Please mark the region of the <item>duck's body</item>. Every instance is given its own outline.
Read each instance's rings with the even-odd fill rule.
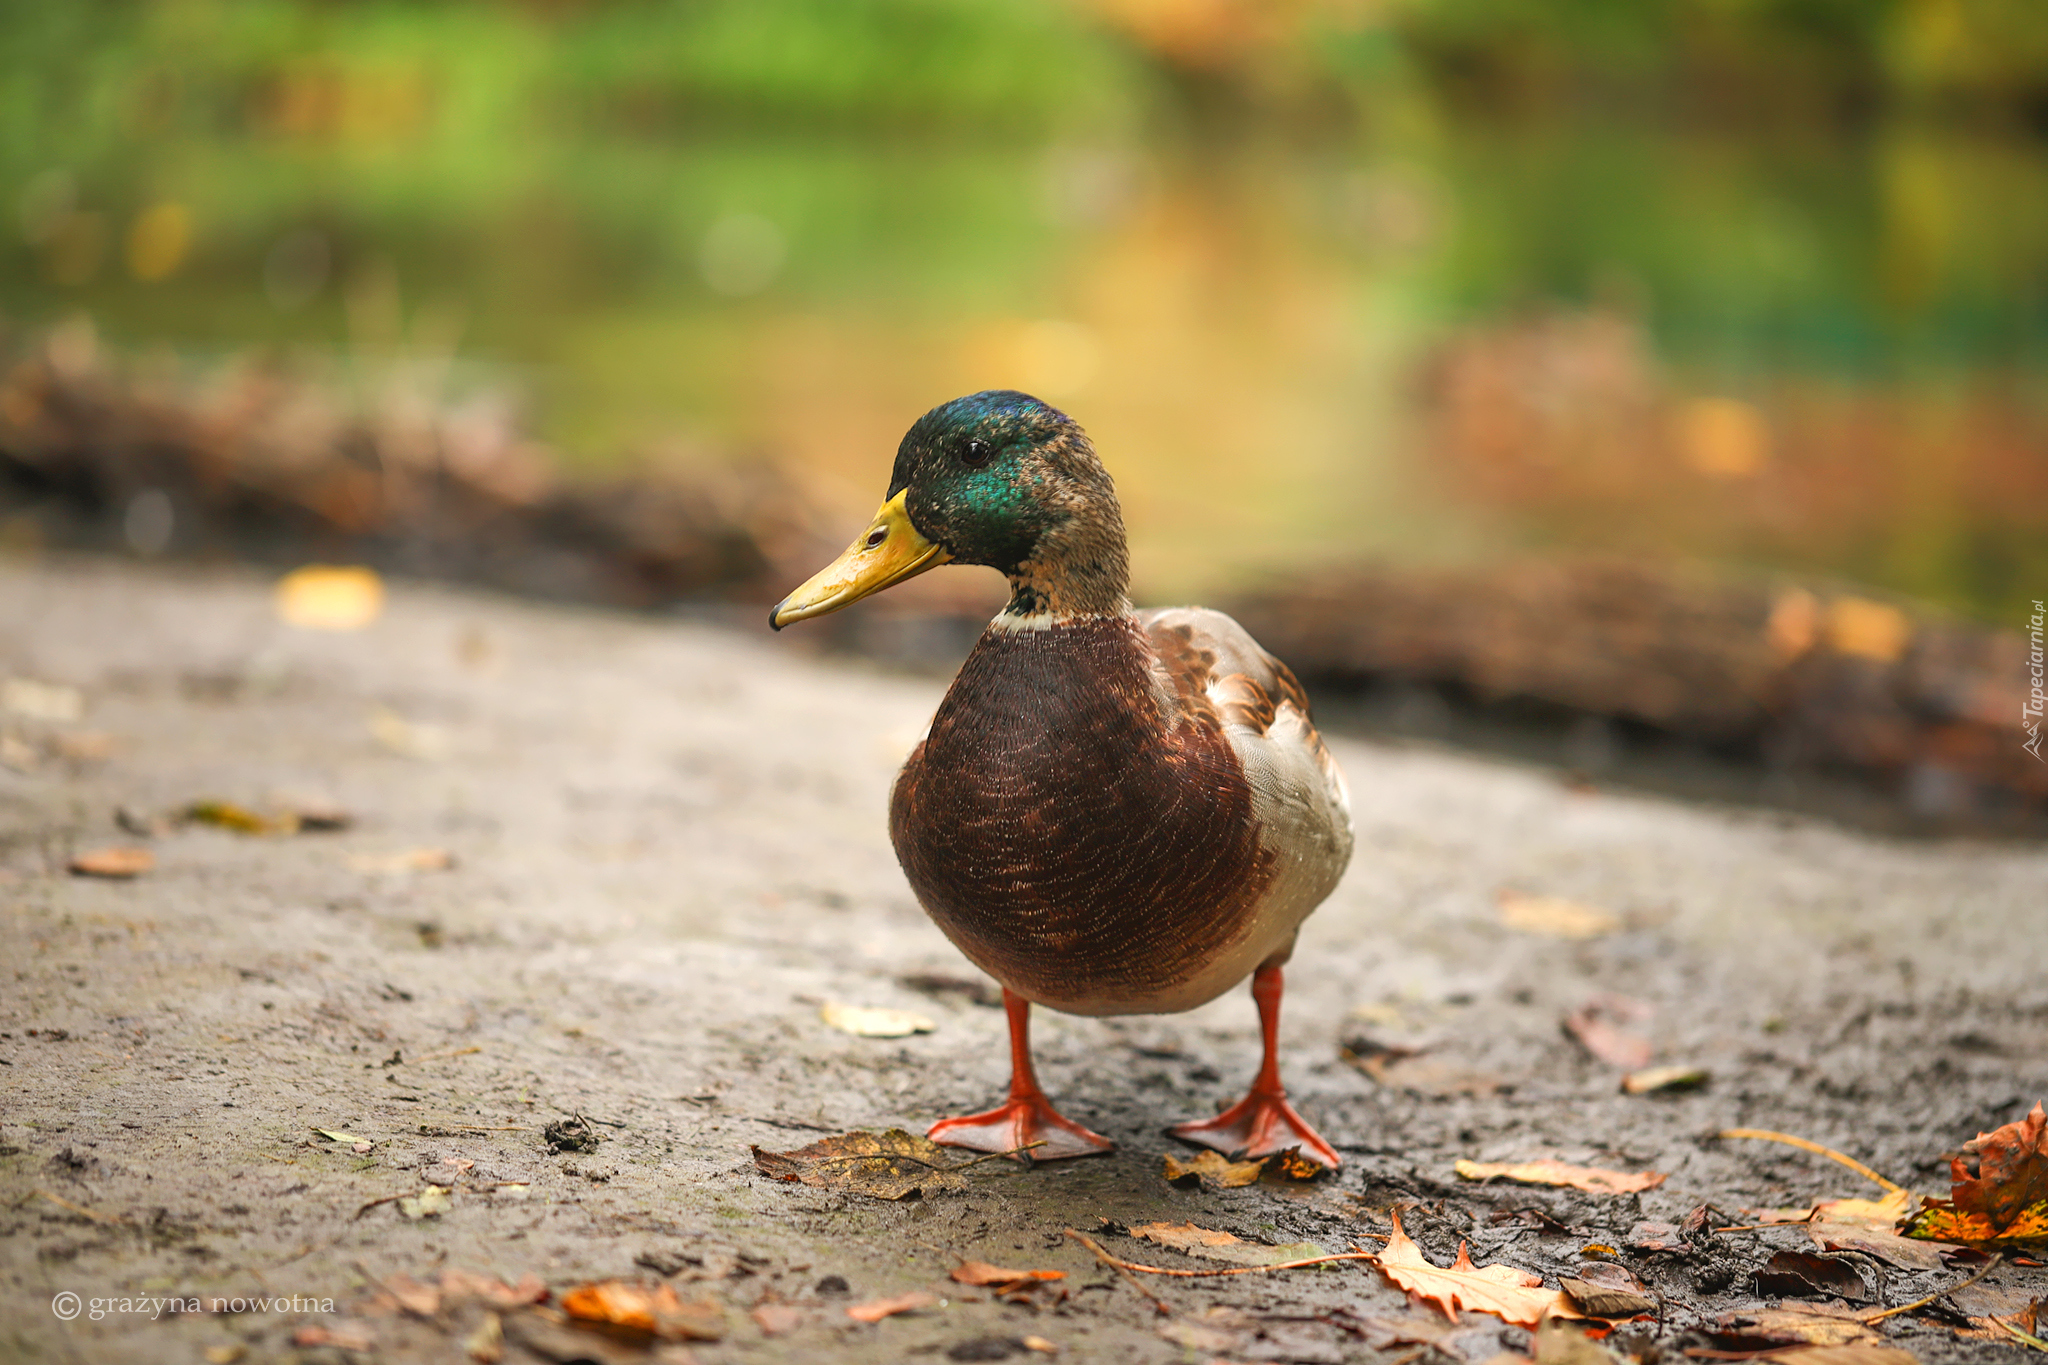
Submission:
[[[1041,1159],[1110,1150],[1111,1143],[1058,1115],[1035,1082],[1027,1040],[1030,1003],[1091,1016],[1193,1009],[1251,975],[1264,1033],[1266,1059],[1245,1101],[1215,1119],[1178,1125],[1175,1134],[1227,1151],[1259,1154],[1297,1145],[1331,1168],[1338,1156],[1287,1103],[1276,1069],[1281,972],[1302,921],[1333,890],[1351,855],[1351,829],[1344,781],[1315,732],[1300,684],[1229,616],[1196,607],[1134,613],[1128,603],[1125,537],[1112,483],[1077,423],[1031,397],[1006,391],[973,395],[933,409],[903,438],[889,496],[867,534],[770,614],[774,626],[826,613],[948,560],[994,566],[1010,579],[1013,597],[971,652],[894,787],[890,829],[900,863],[925,909],[963,953],[1004,985],[1012,1032],[1012,1095],[999,1109],[934,1124],[933,1139],[997,1152],[1030,1146]]]
[[[1213,1000],[1267,961],[1285,960],[1300,922],[1330,893],[1349,859],[1351,837],[1343,781],[1308,722],[1306,701],[1291,674],[1221,612],[1185,608],[1019,625],[998,617],[972,651],[894,787],[890,827],[899,861],[926,911],[975,964],[1028,1000],[1072,1014],[1176,1013]]]

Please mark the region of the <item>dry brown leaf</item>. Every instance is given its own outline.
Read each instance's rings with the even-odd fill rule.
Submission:
[[[1946,1263],[1942,1252],[1956,1249],[1952,1244],[1907,1238],[1887,1228],[1878,1228],[1861,1225],[1815,1222],[1808,1225],[1808,1233],[1815,1244],[1826,1251],[1855,1251],[1868,1255],[1900,1268],[1921,1271],[1940,1270]]]
[[[561,1309],[574,1321],[627,1333],[676,1340],[716,1341],[725,1334],[724,1308],[714,1299],[683,1302],[671,1286],[656,1282],[612,1280],[582,1284],[562,1294]]]
[[[1331,1173],[1329,1169],[1317,1161],[1305,1155],[1300,1147],[1291,1147],[1274,1154],[1269,1160],[1268,1173],[1285,1180],[1300,1181],[1315,1180]]]
[[[1455,1165],[1455,1171],[1462,1178],[1478,1181],[1500,1179],[1527,1184],[1568,1187],[1595,1194],[1622,1194],[1644,1191],[1661,1185],[1667,1177],[1664,1173],[1650,1172],[1632,1174],[1566,1164],[1555,1160],[1543,1160],[1521,1163],[1483,1163],[1461,1159]]]
[[[1898,1347],[1867,1342],[1844,1345],[1800,1347],[1770,1357],[1774,1363],[1790,1362],[1794,1365],[1920,1365],[1919,1358],[1909,1351]]]
[[[1474,1267],[1463,1241],[1452,1267],[1438,1267],[1427,1261],[1418,1246],[1405,1234],[1398,1212],[1392,1215],[1392,1234],[1375,1262],[1396,1286],[1439,1307],[1455,1323],[1459,1308],[1496,1315],[1513,1324],[1532,1327],[1547,1316],[1580,1317],[1562,1292],[1542,1289],[1540,1276],[1504,1265]]]
[[[382,1286],[402,1309],[422,1318],[431,1318],[441,1309],[441,1293],[435,1286],[423,1283],[403,1274],[393,1274],[382,1281]]]
[[[540,1277],[530,1272],[524,1275],[515,1283],[509,1284],[494,1276],[477,1274],[454,1268],[442,1270],[439,1279],[441,1295],[444,1303],[452,1304],[468,1301],[478,1301],[495,1308],[510,1309],[541,1302],[547,1298],[548,1291]]]
[[[1951,1163],[1952,1188],[1950,1200],[1928,1200],[1899,1230],[1907,1237],[1979,1245],[2048,1241],[2048,1115],[2039,1101],[2026,1117],[1969,1140]]]
[[[849,1317],[864,1323],[874,1323],[893,1315],[933,1307],[941,1303],[938,1295],[926,1291],[914,1291],[897,1296],[869,1301],[847,1307],[845,1311]]]
[[[1213,1150],[1204,1150],[1191,1160],[1183,1161],[1170,1152],[1164,1156],[1164,1177],[1170,1183],[1198,1179],[1203,1185],[1215,1188],[1229,1188],[1246,1186],[1256,1182],[1270,1157],[1240,1162],[1232,1162]]]
[[[1653,1054],[1650,1040],[1626,1031],[1631,1026],[1646,1023],[1654,1011],[1649,1004],[1618,995],[1603,995],[1590,1000],[1565,1018],[1563,1028],[1594,1058],[1628,1072],[1640,1071],[1648,1066]]]
[[[1720,1342],[1741,1347],[1801,1344],[1834,1346],[1881,1342],[1880,1334],[1849,1309],[1839,1314],[1815,1307],[1788,1306],[1738,1311],[1721,1316],[1710,1333]]]
[[[897,1038],[935,1031],[937,1024],[927,1017],[910,1011],[889,1008],[853,1006],[837,1002],[827,1002],[820,1007],[820,1018],[829,1026],[855,1036],[877,1038]]]
[[[1409,1049],[1385,1048],[1362,1054],[1348,1049],[1344,1058],[1380,1085],[1430,1097],[1466,1096],[1485,1098],[1499,1093],[1506,1087],[1502,1077],[1450,1062],[1427,1057]]]
[[[466,1356],[482,1365],[495,1365],[504,1357],[504,1337],[502,1319],[495,1313],[486,1313],[476,1328],[464,1341],[463,1348]]]
[[[957,1282],[978,1287],[1019,1285],[1037,1281],[1051,1281],[1065,1278],[1065,1272],[1056,1270],[1020,1270],[998,1267],[985,1262],[970,1260],[952,1270],[949,1277]]]
[[[109,846],[81,853],[71,859],[69,869],[73,874],[111,879],[130,879],[152,870],[155,864],[154,854],[147,848],[128,846]]]
[[[788,1152],[772,1152],[752,1147],[756,1168],[772,1178],[824,1188],[846,1190],[883,1199],[900,1200],[915,1193],[964,1187],[965,1179],[949,1151],[922,1137],[896,1128],[879,1133],[856,1131],[829,1137]]]
[[[1329,1254],[1325,1248],[1308,1242],[1277,1246],[1245,1241],[1225,1231],[1206,1229],[1188,1222],[1176,1225],[1162,1222],[1131,1226],[1130,1235],[1189,1255],[1230,1264],[1250,1266],[1283,1264]]]
[[[1582,941],[1613,932],[1621,927],[1620,919],[1608,911],[1559,897],[1533,896],[1505,889],[1496,895],[1500,922],[1506,927],[1523,932]]]

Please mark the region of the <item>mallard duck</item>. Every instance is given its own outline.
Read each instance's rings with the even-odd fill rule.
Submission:
[[[945,563],[991,566],[1007,575],[1012,595],[969,654],[893,788],[889,829],[900,864],[923,907],[962,953],[1003,985],[1014,1068],[1007,1101],[987,1112],[940,1120],[928,1133],[937,1143],[1051,1159],[1112,1151],[1112,1142],[1057,1113],[1035,1078],[1027,1034],[1031,1004],[1096,1016],[1187,1011],[1250,977],[1263,1031],[1264,1059],[1245,1099],[1216,1118],[1178,1124],[1173,1135],[1235,1155],[1259,1156],[1294,1147],[1334,1170],[1339,1156],[1288,1103],[1276,1060],[1283,972],[1302,922],[1335,887],[1350,858],[1352,835],[1345,781],[1313,726],[1299,682],[1228,615],[1201,607],[1134,611],[1128,599],[1127,539],[1112,481],[1082,428],[1064,413],[1019,391],[988,391],[956,399],[925,413],[901,440],[887,496],[870,525],[842,555],[771,610],[773,629],[826,614]]]

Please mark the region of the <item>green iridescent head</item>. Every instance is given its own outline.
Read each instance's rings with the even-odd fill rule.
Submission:
[[[912,426],[900,444],[887,497],[868,530],[836,561],[779,604],[769,618],[775,628],[835,610],[945,562],[996,567],[1011,580],[1013,596],[1006,615],[1108,615],[1126,610],[1127,558],[1123,524],[1112,481],[1080,426],[1065,414],[1024,393],[994,389],[953,400],[929,411]]]
[[[906,509],[915,527],[959,562],[991,566],[1014,577],[1038,556],[1042,542],[1082,520],[1116,519],[1119,545],[1122,529],[1112,482],[1078,423],[1052,406],[1019,391],[991,390],[952,400],[929,411],[912,426],[900,444],[888,493],[907,492]]]

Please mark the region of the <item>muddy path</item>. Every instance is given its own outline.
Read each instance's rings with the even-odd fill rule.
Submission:
[[[1205,1191],[1163,1181],[1164,1125],[1235,1099],[1257,1060],[1251,1001],[1237,994],[1185,1016],[1103,1021],[1037,1015],[1040,1073],[1070,1114],[1121,1144],[1113,1157],[1032,1168],[988,1162],[958,1192],[893,1203],[763,1178],[748,1156],[852,1128],[922,1125],[996,1098],[1007,1076],[1001,1011],[907,978],[972,976],[907,894],[883,830],[887,787],[942,687],[813,656],[792,639],[397,584],[383,619],[355,634],[304,633],[276,621],[267,582],[231,573],[149,574],[104,562],[52,560],[0,569],[0,673],[59,688],[11,692],[0,797],[0,1358],[60,1362],[366,1358],[309,1341],[322,1326],[387,1361],[458,1359],[483,1310],[379,1311],[372,1283],[457,1268],[564,1288],[586,1280],[667,1275],[684,1299],[713,1301],[723,1339],[664,1350],[700,1361],[1030,1359],[1029,1337],[1080,1361],[1488,1359],[1529,1336],[1476,1314],[1427,1349],[1388,1337],[1406,1301],[1368,1266],[1154,1284],[1164,1316],[1063,1231],[1093,1229],[1117,1256],[1198,1267],[1115,1229],[1183,1219],[1266,1243],[1372,1244],[1395,1207],[1428,1255],[1513,1263],[1554,1283],[1609,1247],[1664,1298],[1664,1316],[1616,1338],[1675,1361],[1693,1329],[1760,1300],[1753,1273],[1776,1250],[1810,1246],[1801,1228],[1693,1236],[1684,1251],[1639,1250],[1640,1223],[1876,1192],[1852,1173],[1793,1148],[1713,1139],[1727,1126],[1788,1130],[1836,1148],[1923,1192],[1945,1192],[1947,1152],[2048,1095],[2048,852],[2036,846],[1898,843],[1791,818],[1574,790],[1538,772],[1423,750],[1336,741],[1354,793],[1359,853],[1344,884],[1308,925],[1289,977],[1284,1058],[1293,1096],[1348,1160],[1335,1180]],[[1565,1014],[1604,993],[1648,1003],[1656,1061],[1705,1067],[1703,1089],[1632,1097],[1558,1027]],[[1453,1162],[1548,1157],[1669,1177],[1628,1197],[1458,1180]],[[200,800],[346,810],[348,829],[278,836],[151,820]],[[1581,940],[1503,927],[1501,890],[1568,898],[1612,913],[1612,929]],[[1925,1362],[2026,1358],[1914,1313],[1882,1329]],[[904,1039],[855,1038],[820,1022],[825,1000],[917,1010],[937,1027]],[[945,1278],[964,1257],[1067,1272],[1018,1304]],[[1907,1303],[1962,1277],[1860,1259],[1865,1308]],[[125,882],[66,874],[75,853],[112,844],[150,847],[155,868]],[[543,1335],[506,1341],[506,1360],[650,1357]],[[923,1289],[942,1305],[863,1326],[846,1305]],[[2048,1270],[2001,1265],[1979,1288],[2008,1299],[2048,1293]],[[248,1312],[154,1312],[145,1299],[265,1299]],[[544,1128],[587,1115],[594,1149],[551,1151]],[[446,1212],[409,1219],[394,1199],[435,1185],[450,1190]],[[51,1311],[64,1291],[87,1307],[69,1322]],[[1382,1058],[1378,1081],[1344,1057]]]

